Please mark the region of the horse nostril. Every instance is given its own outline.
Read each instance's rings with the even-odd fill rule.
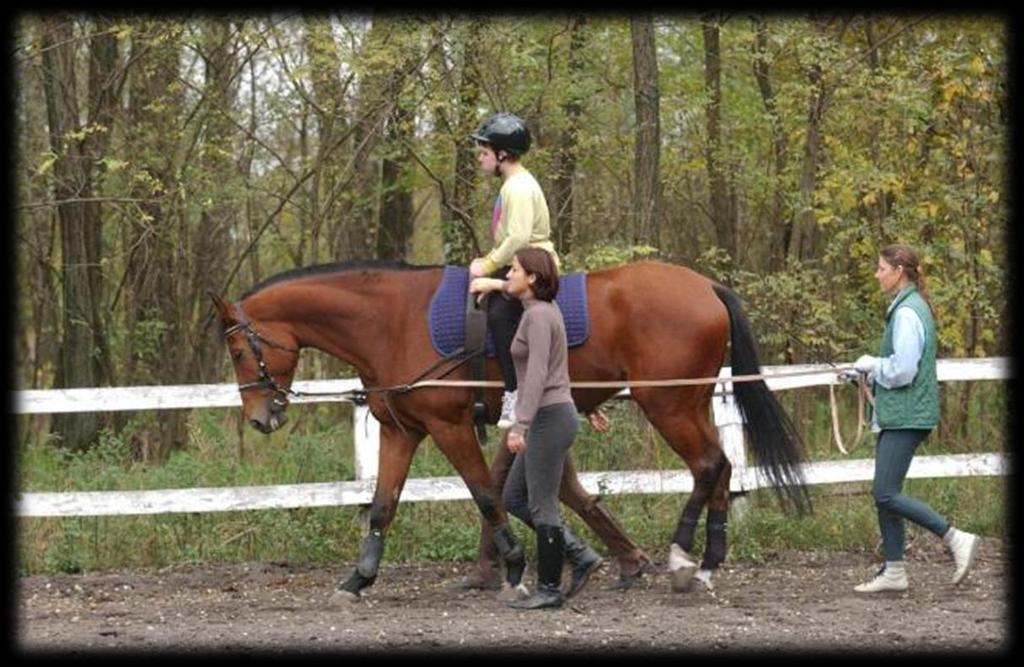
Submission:
[[[258,420],[254,419],[250,419],[249,424],[254,428],[262,432],[264,431],[264,427]]]

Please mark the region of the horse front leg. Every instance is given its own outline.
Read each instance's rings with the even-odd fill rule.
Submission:
[[[489,542],[506,565],[506,582],[513,588],[520,584],[525,567],[525,557],[522,547],[516,540],[508,524],[507,516],[501,500],[501,489],[507,473],[507,463],[504,470],[497,470],[499,479],[494,479],[486,464],[471,426],[463,424],[438,423],[431,428],[430,432],[436,443],[463,479],[491,533]],[[489,552],[481,547],[481,563]],[[487,528],[482,529],[482,538],[487,540]],[[503,459],[499,453],[494,460],[500,464]]]
[[[338,592],[350,594],[359,597],[361,591],[373,584],[376,579],[383,552],[385,535],[397,509],[399,498],[407,476],[413,454],[424,435],[420,433],[404,432],[394,425],[382,424],[380,433],[379,472],[369,515],[369,531],[362,544],[356,567],[350,578],[341,585]]]

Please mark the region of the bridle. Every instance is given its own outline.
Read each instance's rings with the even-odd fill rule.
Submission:
[[[286,405],[286,401],[281,399],[297,394],[289,387],[283,387],[274,379],[266,365],[262,352],[260,341],[274,348],[294,353],[298,355],[301,350],[282,345],[264,336],[256,331],[242,309],[240,305],[236,305],[239,317],[237,323],[224,330],[225,339],[237,331],[241,331],[245,333],[248,344],[258,364],[260,375],[256,381],[238,385],[239,392],[255,388],[264,389],[271,389],[275,394],[273,400],[276,405],[282,406]]]

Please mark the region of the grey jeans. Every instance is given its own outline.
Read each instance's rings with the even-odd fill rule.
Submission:
[[[562,526],[558,497],[564,463],[579,426],[579,418],[574,404],[566,402],[543,407],[538,410],[526,436],[526,447],[524,451],[516,455],[509,472],[503,491],[503,501],[507,511],[529,525]]]
[[[887,561],[903,561],[905,538],[904,519],[908,519],[941,537],[945,534],[949,527],[948,522],[927,504],[902,494],[902,486],[917,447],[931,431],[915,429],[882,430],[877,440],[873,494],[877,510],[884,555]]]

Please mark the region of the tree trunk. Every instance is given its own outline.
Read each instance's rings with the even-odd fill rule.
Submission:
[[[179,215],[178,264],[172,284],[163,287],[173,293],[175,317],[167,322],[169,340],[187,341],[188,348],[180,353],[168,355],[162,384],[209,383],[219,378],[223,345],[210,321],[208,291],[220,293],[224,286],[230,252],[230,230],[238,224],[237,193],[239,189],[234,142],[237,130],[231,116],[238,83],[238,56],[234,48],[235,36],[232,23],[228,18],[210,17],[201,26],[200,47],[205,69],[203,92],[205,114],[202,121],[205,127],[198,168],[205,180],[194,198],[204,204],[197,219],[187,214]],[[186,446],[189,410],[175,410],[166,412],[161,421],[162,436],[147,458],[164,461],[172,451]]]
[[[551,191],[552,232],[557,252],[563,256],[571,251],[574,227],[574,194],[573,185],[577,160],[577,145],[582,109],[582,99],[579,87],[585,63],[586,39],[585,33],[586,15],[581,15],[571,18],[571,26],[568,60],[568,77],[567,96],[562,107],[566,120],[566,128],[561,137],[556,154],[556,166]]]
[[[387,151],[382,161],[380,219],[376,254],[379,259],[399,260],[408,257],[413,229],[413,214],[412,193],[403,178],[403,166],[410,162],[406,142],[411,139],[414,114],[407,101],[399,100],[388,123],[385,145]]]
[[[633,239],[635,244],[658,247],[660,243],[659,214],[660,185],[659,172],[660,140],[658,72],[653,19],[648,13],[630,18],[634,69],[634,93],[636,120],[636,134],[634,167],[635,189],[635,209]]]
[[[106,150],[113,121],[118,88],[116,39],[111,31],[99,27],[89,41],[88,98],[89,107],[85,133],[79,123],[76,65],[77,38],[74,33],[73,18],[56,15],[42,20],[43,72],[51,150],[57,157],[54,167],[54,190],[61,236],[63,315],[63,336],[57,387],[96,387],[108,379],[111,368],[105,354],[107,347],[104,339],[101,260],[102,223],[98,201],[89,201],[94,195],[93,166]],[[56,414],[50,426],[61,445],[73,451],[80,451],[92,445],[103,423],[102,415],[95,413]]]
[[[786,215],[784,174],[787,162],[787,142],[779,114],[768,61],[766,57],[768,46],[767,26],[763,18],[759,17],[754,19],[756,31],[756,41],[754,59],[754,71],[764,106],[770,117],[774,171],[775,176],[769,217],[770,229],[768,269],[771,273],[784,269],[786,253],[792,232],[792,219]]]
[[[369,65],[360,78],[356,125],[352,134],[353,140],[351,167],[354,171],[350,190],[351,196],[342,215],[345,226],[335,237],[336,256],[347,259],[374,257],[377,245],[382,165],[379,147],[384,140],[388,118],[393,114],[395,105],[406,80],[412,73],[422,58],[422,47],[418,39],[419,31],[413,19],[387,17],[376,15],[366,36],[362,56]],[[392,59],[397,60],[397,67],[389,63]]]
[[[877,82],[883,81],[880,58],[879,49],[874,32],[874,24],[877,18],[872,16],[866,16],[864,25],[865,35],[868,46],[868,60],[871,71]],[[876,200],[871,210],[864,217],[872,226],[874,233],[874,238],[881,238],[884,222],[887,215],[888,202],[886,193],[883,188],[877,188],[876,193]],[[880,165],[881,149],[881,122],[878,116],[874,116],[873,121],[874,130],[869,136],[870,146],[871,164]]]
[[[802,262],[820,255],[820,232],[813,206],[813,195],[821,160],[821,142],[820,129],[833,89],[826,82],[826,73],[817,58],[804,68],[810,88],[803,160],[794,228],[788,251],[789,259]],[[811,18],[814,28],[822,39],[829,39],[828,30],[836,17],[830,16],[826,18]],[[840,42],[850,20],[849,16],[841,21],[834,41]]]
[[[162,353],[181,339],[185,327],[181,319],[177,290],[172,288],[183,265],[179,256],[182,236],[170,211],[179,186],[175,176],[174,156],[179,152],[174,134],[166,130],[180,122],[181,100],[177,92],[182,25],[174,22],[157,22],[141,19],[134,25],[131,58],[137,64],[129,79],[128,121],[125,136],[135,172],[145,178],[132,179],[131,197],[140,199],[133,221],[125,226],[122,236],[123,254],[127,258],[121,290],[115,298],[126,335],[122,353],[123,385],[158,385],[180,377],[175,356]],[[146,422],[134,432],[133,447],[136,457],[142,460],[157,460],[170,420],[153,415],[152,422]]]
[[[478,127],[477,110],[480,94],[480,87],[474,67],[480,56],[480,21],[476,18],[467,20],[464,30],[457,32],[460,36],[458,64],[455,70],[458,78],[458,106],[455,113],[456,126],[452,134],[454,145],[453,184],[449,210],[442,209],[441,230],[445,264],[468,266],[477,253],[471,222],[475,218],[472,198],[477,167],[473,142],[467,136]],[[466,215],[466,219],[462,218],[459,211]]]
[[[309,244],[308,263],[313,264],[321,261],[321,239],[325,226],[332,217],[335,199],[334,195],[338,180],[337,157],[332,158],[328,152],[333,148],[338,136],[345,132],[344,86],[340,78],[341,60],[337,44],[332,34],[330,19],[306,15],[305,19],[307,56],[310,64],[310,76],[318,126],[313,171],[309,188]]]
[[[707,128],[707,143],[705,151],[710,193],[710,207],[718,245],[727,252],[734,266],[738,258],[738,244],[735,214],[731,205],[723,162],[721,119],[722,100],[721,87],[721,56],[719,42],[720,34],[719,19],[717,15],[711,14],[701,18],[704,46],[705,74],[705,89],[708,99],[706,118]]]

